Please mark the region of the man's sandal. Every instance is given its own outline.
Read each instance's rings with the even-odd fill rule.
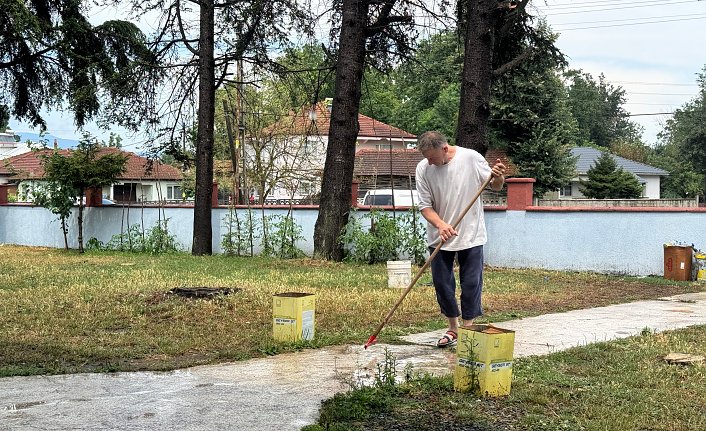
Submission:
[[[455,345],[457,342],[457,334],[455,331],[449,330],[438,340],[437,344],[437,348],[438,347],[442,348]]]

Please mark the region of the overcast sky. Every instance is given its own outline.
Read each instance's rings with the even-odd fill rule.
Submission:
[[[558,47],[569,57],[570,67],[591,73],[596,79],[602,72],[609,82],[626,90],[628,104],[624,107],[634,115],[633,119],[645,128],[644,139],[648,144],[654,143],[665,119],[669,118],[669,114],[645,115],[638,114],[670,113],[697,95],[696,74],[702,71],[706,63],[706,0],[590,0],[579,2],[568,0],[532,0],[532,12],[546,17],[553,30],[559,33]],[[50,134],[75,140],[81,134],[74,129],[72,118],[63,116],[58,112],[50,112],[46,117]],[[129,146],[136,138],[124,131],[115,129]],[[11,121],[10,125],[17,131],[31,131],[27,125]],[[88,130],[106,139],[108,134],[88,126]],[[104,15],[114,16],[116,11],[102,10],[97,21]]]
[[[568,0],[548,0],[544,1],[533,1],[538,13],[545,16],[553,30],[559,33],[558,47],[568,56],[571,68],[582,69],[597,78],[602,72],[608,81],[625,89],[628,103],[625,107],[635,121],[645,128],[644,139],[647,144],[653,144],[664,120],[670,115],[635,115],[672,112],[697,95],[696,74],[702,71],[706,63],[706,0],[622,0],[590,0],[579,2]]]

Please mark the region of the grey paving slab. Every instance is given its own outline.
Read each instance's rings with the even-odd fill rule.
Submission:
[[[702,292],[662,298],[658,300],[629,303],[538,316],[499,323],[497,326],[515,331],[515,357],[547,354],[590,343],[613,340],[639,334],[646,328],[657,332],[700,324],[706,324],[706,292]],[[445,331],[441,330],[401,337],[406,341],[417,344],[433,346]]]
[[[234,363],[195,367],[171,372],[148,372],[0,378],[0,430],[249,430],[297,430],[317,419],[320,402],[347,388],[347,382],[371,380],[378,363],[384,359],[386,348],[397,359],[399,375],[408,363],[420,370],[440,375],[449,372],[455,363],[453,351],[432,347],[444,330],[404,337],[411,345],[375,345],[366,350],[358,346],[338,346]],[[497,326],[516,330],[515,356],[543,354],[579,345],[629,336],[648,328],[659,331],[706,323],[706,292],[648,301],[547,315],[505,322]]]

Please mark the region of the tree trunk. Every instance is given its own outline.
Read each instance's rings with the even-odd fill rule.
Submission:
[[[321,192],[319,212],[314,231],[314,257],[338,261],[343,260],[343,249],[339,241],[339,237],[348,220],[350,205],[356,141],[359,129],[358,117],[361,95],[361,85],[363,73],[365,50],[365,29],[368,12],[368,1],[344,0],[342,8],[342,21],[336,74],[335,91],[330,121],[329,139],[327,148]]]
[[[202,0],[200,4],[199,77],[199,100],[196,157],[196,175],[192,255],[212,255],[212,223],[211,219],[212,209],[211,197],[213,178],[213,156],[215,101],[214,31],[214,5],[213,0]]]
[[[488,148],[487,125],[490,114],[490,93],[493,76],[493,51],[497,21],[500,17],[497,0],[466,0],[468,3],[466,16],[461,18],[465,21],[464,50],[464,62],[461,86],[459,114],[456,136],[456,144],[460,146],[473,149],[484,155]]]
[[[84,253],[83,242],[83,213],[85,197],[85,191],[81,190],[79,198],[78,213],[78,221],[77,219],[78,227],[78,247],[79,253]]]
[[[61,217],[61,227],[63,235],[65,246],[65,250],[69,250],[68,239],[68,229],[66,223],[66,219],[65,217]]]

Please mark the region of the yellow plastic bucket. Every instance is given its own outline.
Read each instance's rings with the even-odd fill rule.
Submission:
[[[700,253],[695,254],[696,265],[697,269],[696,280],[701,281],[706,281],[706,254]]]
[[[285,292],[277,294],[273,296],[273,338],[278,341],[294,342],[301,339],[310,340],[314,338],[315,316],[315,295],[310,293]]]
[[[510,394],[512,375],[515,331],[503,329],[490,325],[468,325],[459,328],[457,350],[457,364],[454,371],[454,390],[461,392],[473,392],[485,396],[501,396]]]

